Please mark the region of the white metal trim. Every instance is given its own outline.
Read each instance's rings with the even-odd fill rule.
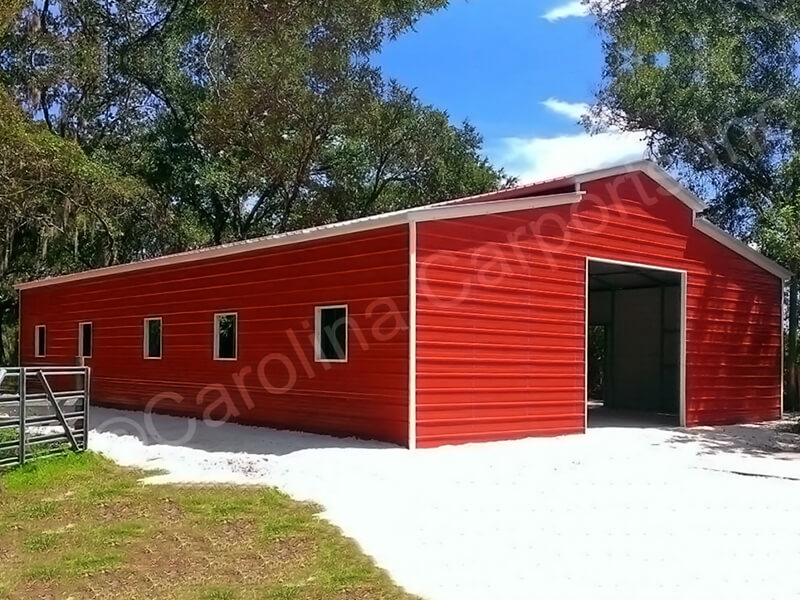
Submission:
[[[654,270],[670,272],[678,274],[686,273],[686,270],[667,267],[655,266],[650,264],[616,260],[595,257],[590,255],[587,260],[609,264],[638,268],[650,269]]]
[[[694,227],[765,270],[782,279],[786,280],[791,277],[791,272],[747,245],[740,240],[714,225],[706,219],[696,215],[707,209],[707,205],[691,191],[675,179],[665,170],[648,159],[630,163],[576,175],[573,179],[578,185],[596,180],[639,172],[644,173],[655,181],[663,188],[691,209],[694,214]]]
[[[412,218],[419,221],[441,220],[540,208],[577,203],[582,199],[580,195],[571,193],[554,195],[532,196],[524,198],[455,205],[430,205],[296,231],[245,241],[198,249],[171,255],[30,282],[17,284],[15,289],[24,290],[118,274],[185,263],[300,243],[409,223]]]
[[[183,263],[320,239],[407,223],[413,219],[420,221],[458,218],[486,214],[498,214],[509,211],[551,207],[581,201],[575,194],[535,195],[523,198],[491,200],[494,195],[508,194],[511,189],[465,198],[292,232],[208,248],[204,248],[152,259],[14,285],[16,289],[22,290]],[[519,187],[519,194],[536,187],[561,181],[574,183],[577,189],[582,183],[639,172],[646,174],[697,214],[706,209],[705,203],[662,168],[649,160],[640,160],[608,168],[596,170]],[[792,275],[788,271],[702,218],[695,218],[694,226],[774,275],[786,279]]]
[[[17,348],[18,352],[17,356],[18,360],[18,367],[22,368],[23,361],[22,350],[22,342],[23,336],[21,335],[22,329],[22,324],[23,306],[22,299],[23,295],[20,290],[18,293],[18,323]]]
[[[675,273],[681,275],[680,344],[679,393],[679,421],[681,427],[686,427],[687,419],[687,389],[686,385],[687,355],[687,334],[688,272],[684,270],[639,263],[608,259],[591,256],[586,256],[586,291],[585,332],[584,347],[585,357],[584,361],[585,377],[584,392],[588,426],[588,347],[589,295],[588,284],[590,263],[595,262]]]
[[[679,389],[680,405],[680,423],[681,427],[687,427],[687,350],[688,328],[688,271],[684,271],[681,275],[681,309],[680,318],[681,322],[680,341],[680,366],[679,375],[680,385]]]
[[[315,363],[323,363],[345,364],[349,362],[349,308],[348,304],[339,304],[335,305],[323,305],[315,306],[315,314],[314,349]],[[340,309],[345,308],[345,359],[326,359],[321,357],[321,314],[323,310],[334,309]]]
[[[537,196],[514,199],[445,206],[432,205],[422,210],[415,210],[409,211],[409,219],[418,222],[461,218],[494,214],[501,214],[510,212],[575,204],[579,202],[585,194],[570,192],[570,193],[545,196]]]
[[[84,322],[78,322],[78,352],[77,357],[80,359],[91,359],[94,353],[95,348],[93,322],[89,321]],[[83,348],[84,334],[83,329],[84,325],[89,325],[91,329],[91,351],[90,355],[83,355]]]
[[[163,328],[163,317],[146,317],[143,321],[143,358],[146,360],[162,360],[164,354],[163,339],[164,341]],[[156,357],[152,357],[148,356],[149,342],[149,331],[148,324],[153,321],[157,321],[161,324],[160,331],[160,342],[159,346],[160,350],[160,356]],[[237,343],[238,341],[238,331],[237,333]]]
[[[214,329],[213,352],[214,361],[230,362],[238,361],[239,337],[239,325],[238,312],[222,312],[214,314]],[[219,317],[234,316],[235,318],[235,337],[234,358],[221,358],[219,355]]]
[[[588,338],[589,332],[589,303],[590,287],[589,283],[590,275],[590,265],[591,259],[587,256],[585,262],[585,278],[584,285],[585,289],[584,304],[584,401],[584,433],[587,433],[589,428],[589,415],[588,374],[588,365],[589,355],[588,346],[589,342]]]
[[[602,179],[621,176],[641,172],[649,176],[663,188],[695,212],[701,212],[707,209],[707,205],[703,201],[687,188],[676,180],[664,169],[650,160],[645,159],[598,170],[590,171],[576,175],[572,178],[576,183],[581,184]]]
[[[791,278],[791,272],[758,252],[749,246],[702,217],[697,217],[694,223],[695,228],[699,230],[716,241],[725,246],[779,278],[785,281]]]
[[[417,223],[412,219],[409,224],[409,334],[408,338],[409,348],[408,402],[409,410],[408,420],[409,424],[409,449],[416,449],[417,445],[417,323]]]
[[[47,358],[47,326],[44,324],[39,324],[34,327],[34,358]],[[45,331],[45,345],[44,351],[40,348],[39,343],[39,338],[38,333],[41,328]]]
[[[785,416],[785,381],[786,377],[785,352],[786,333],[784,328],[786,321],[786,282],[781,280],[780,293],[780,302],[781,310],[779,331],[780,331],[781,346],[780,351],[781,355],[780,368],[780,417],[782,420]]]

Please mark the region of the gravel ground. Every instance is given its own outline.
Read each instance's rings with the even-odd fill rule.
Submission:
[[[318,502],[324,516],[353,538],[407,590],[430,600],[523,600],[585,597],[595,599],[800,599],[800,450],[799,438],[786,423],[692,429],[610,427],[590,430],[587,435],[460,446],[413,452],[378,443],[224,424],[215,426],[185,419],[94,409],[90,447],[122,464],[162,470],[150,482],[210,482],[276,486],[298,499]]]

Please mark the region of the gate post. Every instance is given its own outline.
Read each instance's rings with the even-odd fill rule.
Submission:
[[[27,371],[26,367],[21,367],[19,373],[19,463],[21,466],[25,464],[26,456],[26,419]]]
[[[88,450],[89,419],[90,415],[90,375],[91,371],[89,367],[84,367],[84,406],[83,431],[83,447],[84,451]]]

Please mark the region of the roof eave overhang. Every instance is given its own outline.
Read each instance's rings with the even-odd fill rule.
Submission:
[[[574,177],[575,183],[579,185],[608,178],[644,173],[656,182],[666,191],[697,213],[701,213],[709,207],[690,190],[676,180],[665,170],[650,160],[638,161],[581,174]]]
[[[787,281],[792,278],[792,272],[773,261],[735,237],[731,235],[704,218],[699,216],[695,218],[694,225],[697,229],[706,235],[764,269],[782,280]]]
[[[302,230],[246,241],[199,249],[172,255],[29,282],[16,284],[16,290],[25,290],[169,266],[234,255],[318,240],[416,222],[452,219],[491,214],[499,214],[517,211],[558,206],[578,203],[584,194],[577,192],[562,194],[542,195],[490,202],[444,205],[431,205]]]
[[[23,290],[155,268],[204,260],[328,238],[409,223],[459,218],[557,206],[578,203],[582,197],[581,186],[586,183],[643,172],[666,191],[692,210],[694,225],[698,230],[784,281],[791,278],[792,273],[700,216],[707,207],[705,203],[658,165],[648,160],[640,160],[626,164],[592,171],[552,181],[551,186],[561,182],[574,185],[576,192],[546,195],[538,184],[518,188],[517,193],[530,195],[508,199],[509,190],[384,214],[246,241],[192,251],[74,274],[17,284],[16,289]]]
[[[575,176],[573,180],[579,188],[583,184],[607,178],[618,177],[638,173],[644,173],[656,182],[662,188],[692,210],[693,216],[693,223],[696,228],[716,241],[784,281],[791,279],[792,273],[781,265],[773,261],[735,237],[716,226],[700,215],[707,209],[708,205],[682,184],[675,179],[665,170],[650,160],[641,160],[635,162],[594,171]]]

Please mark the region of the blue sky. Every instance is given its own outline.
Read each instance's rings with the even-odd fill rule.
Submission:
[[[601,82],[602,56],[601,40],[592,20],[579,0],[452,0],[449,7],[423,19],[412,32],[387,45],[376,61],[386,75],[413,89],[422,100],[448,112],[455,123],[469,119],[485,137],[485,152],[494,163],[526,182],[609,165],[642,157],[644,153],[643,135],[608,132],[590,137],[577,122]]]

